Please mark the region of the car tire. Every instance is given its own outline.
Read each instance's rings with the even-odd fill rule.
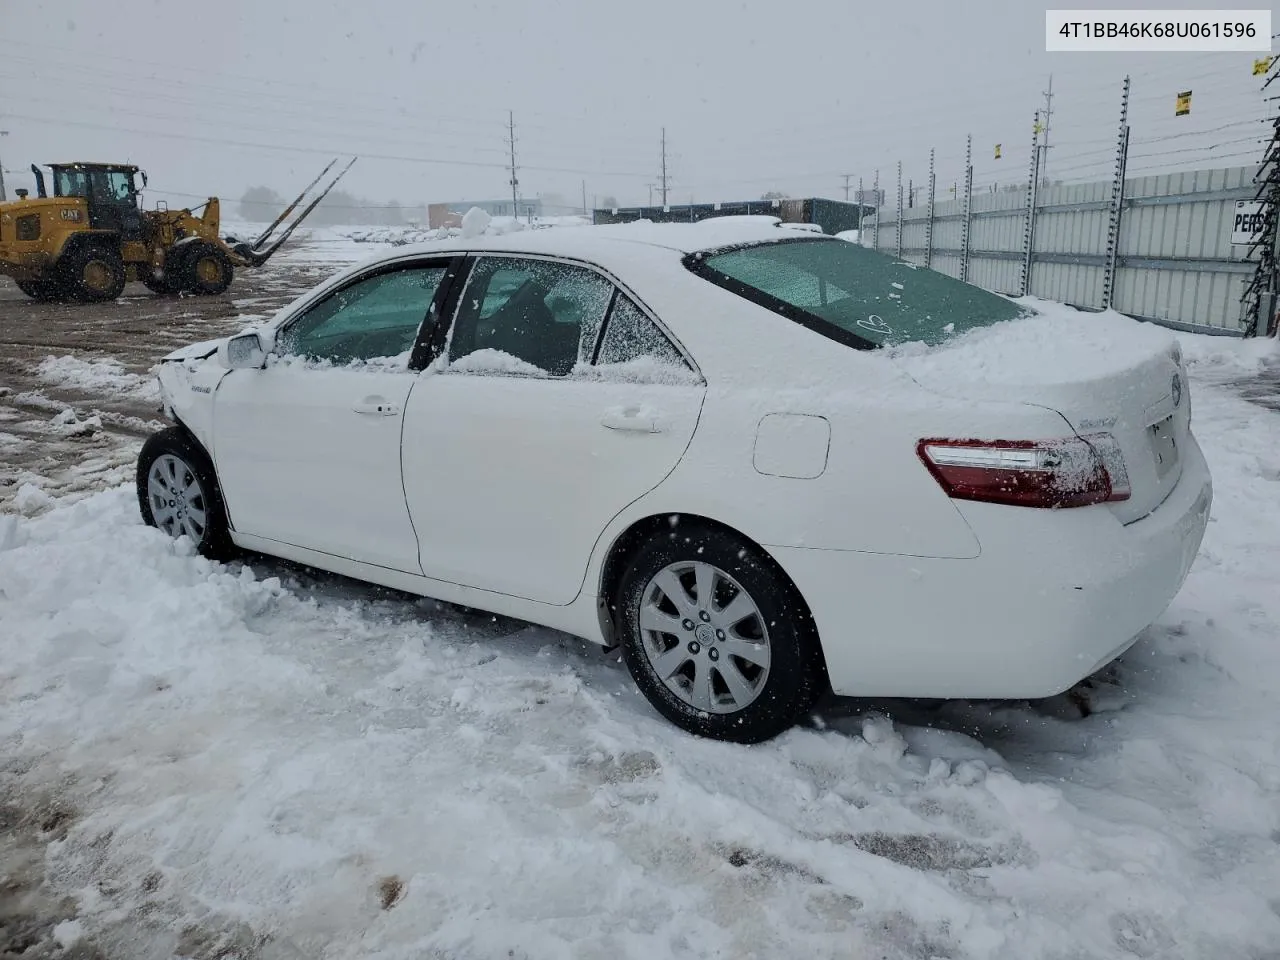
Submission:
[[[774,562],[753,544],[727,531],[701,524],[683,523],[641,544],[630,557],[614,599],[614,613],[626,665],[640,690],[659,713],[690,734],[745,744],[766,741],[794,725],[812,707],[828,685],[816,629],[801,596]]]
[[[234,276],[234,266],[227,254],[212,243],[202,241],[193,244],[184,251],[180,273],[182,288],[198,295],[214,296],[224,293],[230,285]]]
[[[124,265],[119,251],[100,245],[87,244],[78,246],[62,257],[59,266],[61,286],[76,300],[83,302],[103,302],[115,300],[123,293],[127,277]]]
[[[183,428],[171,427],[153,434],[144,444],[137,460],[136,485],[142,520],[149,526],[155,527],[175,538],[186,534],[192,541],[198,553],[210,559],[224,561],[233,557],[235,553],[224,503],[211,460],[199,443]]]

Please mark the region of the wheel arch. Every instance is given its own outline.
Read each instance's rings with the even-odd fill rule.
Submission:
[[[55,254],[55,259],[59,261],[67,256],[88,248],[105,247],[121,255],[121,237],[116,231],[88,230],[71,232],[67,234],[64,241]]]
[[[181,432],[185,438],[199,450],[207,460],[223,504],[229,529],[235,531],[235,525],[226,502],[218,466],[209,445],[185,421],[176,411],[171,411],[169,416],[174,428]]]
[[[604,554],[597,581],[598,610],[601,631],[609,648],[617,645],[615,598],[629,560],[641,544],[655,536],[676,531],[685,523],[695,524],[727,534],[743,541],[752,547],[791,593],[799,606],[817,643],[824,681],[827,670],[821,635],[808,603],[799,587],[788,572],[767,549],[753,538],[728,524],[700,514],[666,512],[640,518],[632,522],[615,537]]]

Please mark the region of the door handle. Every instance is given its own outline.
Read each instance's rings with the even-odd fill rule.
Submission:
[[[368,396],[353,404],[352,410],[359,414],[377,416],[394,416],[400,412],[400,407],[380,396]]]
[[[632,432],[653,433],[661,432],[655,415],[653,411],[636,407],[614,408],[606,411],[602,417],[601,422],[604,427],[613,430]]]

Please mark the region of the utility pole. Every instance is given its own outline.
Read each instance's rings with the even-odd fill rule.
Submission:
[[[849,202],[850,196],[850,184],[852,176],[851,174],[843,174],[844,182],[844,198],[846,203]]]
[[[662,204],[664,208],[668,205],[668,188],[667,157],[665,133],[665,127],[663,127],[661,133],[662,137],[661,142],[661,194]]]
[[[653,191],[656,185],[652,183],[646,184],[648,192],[648,206],[653,207]]]
[[[1049,134],[1052,111],[1051,101],[1053,97],[1052,86],[1052,74],[1049,74],[1048,89],[1043,92],[1045,99],[1045,107],[1043,128],[1042,157],[1040,167],[1041,177],[1047,177],[1047,164],[1049,144]]]
[[[8,199],[5,190],[3,171],[3,162],[1,157],[0,160],[0,202],[4,202]],[[4,130],[0,130],[0,138],[8,136],[8,131]]]
[[[588,211],[587,209],[586,196],[585,183],[585,179],[582,182],[582,202],[583,216],[585,217]]]
[[[518,208],[517,189],[518,185],[516,159],[515,146],[516,140],[514,130],[513,112],[509,110],[509,135],[508,142],[510,150],[510,184],[512,192],[513,208],[513,218],[518,219]]]

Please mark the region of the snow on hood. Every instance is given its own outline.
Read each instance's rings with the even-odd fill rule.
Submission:
[[[978,328],[934,347],[914,342],[885,349],[887,354],[915,379],[932,384],[951,384],[968,388],[1024,386],[1043,387],[1095,379],[1122,372],[1157,352],[1175,350],[1178,341],[1168,329],[1137,321],[1114,311],[1093,313],[1029,297],[1016,301],[1036,311],[1034,315]]]

